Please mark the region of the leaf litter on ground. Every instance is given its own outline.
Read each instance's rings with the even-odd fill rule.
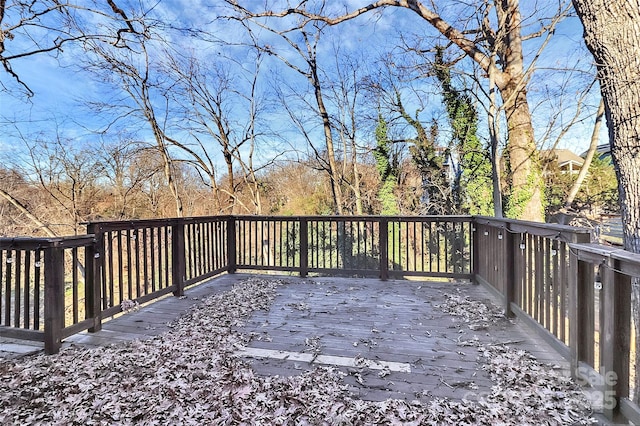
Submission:
[[[279,286],[286,281],[254,277],[237,284],[230,291],[209,297],[173,323],[171,331],[147,340],[124,343],[92,349],[77,347],[64,348],[59,354],[0,361],[0,424],[95,425],[163,425],[168,424],[201,425],[255,424],[272,425],[301,424],[342,425],[497,424],[587,424],[592,422],[588,402],[577,386],[554,370],[538,363],[526,353],[503,345],[477,347],[494,384],[490,393],[472,401],[435,398],[426,402],[391,399],[379,402],[365,401],[352,397],[343,381],[344,373],[332,367],[321,367],[290,377],[260,377],[254,374],[249,363],[233,355],[246,341],[234,330],[243,325],[253,311],[269,308]],[[467,323],[488,324],[490,318],[496,319],[487,305],[465,299],[449,299],[441,309]]]

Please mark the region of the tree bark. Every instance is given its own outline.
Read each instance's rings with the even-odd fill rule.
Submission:
[[[501,95],[506,118],[508,137],[507,147],[511,185],[511,191],[506,209],[507,216],[526,220],[543,221],[542,195],[541,188],[543,187],[530,111],[527,98],[526,81],[527,77],[524,67],[521,27],[522,23],[518,0],[505,0],[495,4],[499,19],[504,25],[502,36],[496,39],[494,48],[504,64],[501,72],[496,75],[496,83]]]
[[[585,42],[595,59],[604,103],[612,155],[618,180],[625,249],[640,254],[640,4],[640,0],[573,0],[574,6],[583,24]],[[633,279],[633,287],[632,302],[636,336],[640,336],[640,284],[638,279]],[[635,385],[634,402],[640,403],[640,374],[635,375]],[[636,338],[635,365],[640,366],[640,339]]]
[[[530,111],[526,96],[526,89],[514,87],[517,83],[512,79],[507,86],[501,90],[506,118],[508,139],[507,148],[511,189],[505,210],[508,217],[534,221],[543,221],[543,216],[541,187],[542,189],[541,177],[537,149],[535,143]]]
[[[492,170],[492,190],[494,210],[494,217],[503,218],[502,187],[502,179],[500,167],[499,138],[499,123],[497,115],[496,93],[495,80],[495,58],[492,57],[492,64],[489,70],[489,101],[490,103],[488,111],[488,127],[490,139],[490,150]]]

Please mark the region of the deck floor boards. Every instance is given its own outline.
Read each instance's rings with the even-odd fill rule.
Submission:
[[[541,338],[517,319],[512,320],[500,319],[485,329],[472,330],[462,321],[442,311],[438,306],[444,302],[447,294],[455,294],[486,303],[494,302],[491,293],[481,286],[463,282],[433,282],[410,280],[383,281],[371,279],[324,277],[304,278],[261,275],[265,279],[272,277],[285,280],[287,284],[278,288],[276,297],[269,311],[256,311],[237,332],[249,338],[248,347],[260,349],[384,361],[410,364],[411,372],[382,371],[363,367],[338,367],[345,375],[345,382],[356,397],[369,400],[396,398],[425,400],[435,397],[474,399],[490,390],[492,382],[482,367],[477,347],[460,344],[475,338],[484,345],[509,342],[512,347],[526,350],[540,361],[568,369],[567,362]],[[147,339],[169,330],[168,324],[210,295],[230,289],[234,284],[248,278],[249,274],[224,275],[187,289],[183,298],[167,297],[105,322],[101,331],[94,333],[83,332],[67,338],[63,345],[99,346],[135,339]],[[244,357],[252,366],[256,374],[290,376],[317,367],[315,363],[256,357]]]
[[[454,318],[437,307],[446,301],[445,294],[457,294],[486,303],[495,302],[491,294],[483,287],[464,282],[383,281],[366,279],[320,277],[304,279],[291,279],[291,284],[280,288],[277,297],[269,311],[259,311],[238,331],[252,337],[248,347],[346,357],[362,356],[367,359],[407,363],[411,364],[411,373],[392,371],[382,378],[378,371],[366,368],[338,367],[346,374],[345,381],[356,396],[364,399],[377,400],[389,398],[420,399],[439,397],[474,399],[489,392],[493,383],[482,368],[477,347],[460,345],[471,339],[476,339],[483,344],[496,344],[510,341],[511,346],[528,351],[541,362],[567,369],[567,364],[556,351],[518,320],[500,319],[485,329],[472,330],[459,318]],[[312,364],[278,359],[252,357],[250,361],[255,371],[262,375],[293,375],[316,366]]]

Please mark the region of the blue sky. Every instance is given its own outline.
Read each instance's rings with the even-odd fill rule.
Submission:
[[[91,131],[102,128],[109,118],[97,114],[85,105],[86,100],[95,101],[115,94],[115,88],[78,69],[84,54],[79,46],[69,46],[56,58],[46,55],[33,56],[14,62],[14,69],[36,94],[29,100],[16,91],[16,86],[6,74],[0,75],[0,81],[12,90],[0,92],[0,125],[2,129],[0,140],[0,152],[13,152],[21,149],[19,134],[29,137],[40,134],[50,138],[58,132],[81,143],[92,143],[104,138],[119,137],[113,134],[96,135]],[[590,57],[584,48],[580,23],[575,17],[561,24],[538,64],[541,69],[535,73],[528,90],[537,138],[542,137],[553,118],[566,122],[572,117],[579,90],[590,78]],[[364,73],[377,70],[376,59],[385,52],[396,51],[400,34],[411,40],[423,36],[433,36],[434,32],[426,23],[410,11],[390,7],[381,13],[371,14],[327,30],[319,49],[319,59],[330,59],[333,54],[333,44],[338,44],[342,53],[346,55],[358,53]],[[218,3],[173,0],[157,4],[151,13],[174,24],[207,29],[217,37],[235,43],[247,39],[243,29],[234,22],[214,20],[215,16],[229,13]],[[303,91],[308,83],[273,57],[267,57],[261,69],[260,90],[270,106],[264,117],[290,145],[302,147],[305,143],[275,99],[271,99],[274,82],[280,78]],[[190,47],[206,60],[215,61],[222,57],[218,52],[229,55],[247,68],[253,66],[251,53],[241,47],[226,48],[222,45],[187,38],[175,32],[167,32],[166,36],[175,46],[182,45]],[[421,101],[428,106],[418,116],[426,124],[443,114],[437,86],[429,79],[419,79],[403,85],[409,110],[416,110],[420,103],[411,101],[411,88],[422,93]],[[559,146],[580,153],[587,147],[593,121],[591,117],[597,105],[597,87],[588,98],[581,117],[583,121],[565,136]],[[262,44],[269,44],[281,55],[299,65],[299,57],[276,36],[256,29]],[[122,122],[123,127],[136,133],[139,138],[150,138],[145,123]],[[543,68],[564,68],[577,64],[589,72],[572,74]],[[370,130],[360,135],[363,143],[372,139],[373,122],[362,127]],[[462,69],[471,70],[472,64],[467,60],[458,62]],[[237,116],[242,114],[243,103],[231,106]],[[368,2],[352,0],[347,2],[350,9]],[[317,126],[309,125],[311,134],[321,137]],[[273,147],[268,147],[261,155],[273,155]],[[529,58],[536,47],[534,42],[529,44]],[[554,93],[561,88],[567,96],[561,97]],[[446,13],[455,13],[454,6],[449,6]],[[240,90],[246,90],[246,84],[239,84]],[[486,134],[485,127],[481,123],[481,133]],[[332,70],[328,64],[329,83]],[[601,143],[607,142],[603,133]],[[363,101],[362,108],[367,108],[367,103]],[[181,134],[177,128],[172,134]]]

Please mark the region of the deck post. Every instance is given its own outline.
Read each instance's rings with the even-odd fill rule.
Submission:
[[[96,332],[102,330],[101,292],[102,272],[103,250],[103,234],[99,225],[90,223],[87,226],[87,234],[94,234],[94,244],[87,246],[86,250],[85,269],[86,273],[85,284],[85,306],[87,317],[93,319],[93,326],[88,329],[89,332]]]
[[[511,309],[511,304],[515,299],[515,257],[516,243],[513,232],[511,230],[509,225],[507,224],[504,229],[505,262],[505,271],[503,276],[504,284],[504,317],[513,317],[514,314]]]
[[[226,233],[226,239],[227,261],[227,272],[230,274],[235,273],[237,268],[236,251],[236,219],[234,216],[230,216],[227,220]]]
[[[64,249],[59,246],[58,242],[54,241],[51,245],[44,250],[45,256],[44,299],[44,346],[46,354],[53,354],[58,352],[61,346],[62,334],[62,330],[64,327]]]
[[[388,250],[388,220],[385,218],[380,218],[379,223],[379,239],[380,261],[380,279],[384,281],[388,280],[389,275],[389,271],[388,267],[389,263]]]
[[[300,218],[300,237],[299,241],[300,247],[299,254],[300,252],[300,277],[306,277],[308,273],[308,221],[304,218]]]
[[[601,269],[602,283],[602,292],[604,311],[604,322],[601,326],[602,334],[602,347],[607,348],[602,353],[602,372],[604,376],[603,411],[606,417],[613,422],[626,422],[620,411],[620,399],[629,396],[629,369],[631,304],[631,280],[630,276],[617,272],[614,259],[609,258],[606,265]]]
[[[472,250],[471,269],[473,277],[472,278],[472,282],[475,284],[479,284],[478,278],[480,274],[480,260],[479,262],[480,251],[478,224],[477,220],[474,216],[471,222],[471,232]]]
[[[186,278],[185,238],[184,229],[184,222],[178,218],[171,225],[172,260],[172,284],[176,287],[172,294],[177,297],[182,297],[184,294],[184,282]]]

